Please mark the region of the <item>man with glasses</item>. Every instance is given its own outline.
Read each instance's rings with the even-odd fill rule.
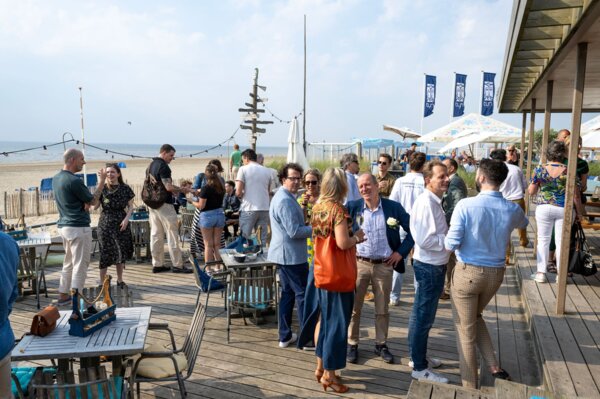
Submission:
[[[268,260],[277,264],[280,279],[281,297],[278,308],[279,326],[279,347],[285,348],[296,341],[297,335],[292,332],[291,328],[294,303],[296,304],[299,325],[303,326],[304,295],[308,278],[307,239],[312,233],[312,227],[305,225],[303,210],[297,201],[296,196],[302,180],[303,170],[301,166],[295,163],[289,163],[284,165],[279,174],[282,185],[275,194],[270,205],[269,211],[272,233],[271,244],[268,254]]]
[[[389,172],[392,162],[392,158],[390,154],[384,153],[379,155],[378,166],[378,173],[376,177],[378,185],[379,193],[382,197],[387,198],[389,197],[393,186],[395,181],[395,177]]]
[[[360,169],[359,161],[357,155],[353,153],[348,153],[343,155],[340,161],[340,166],[345,172],[348,185],[348,193],[344,203],[345,204],[351,201],[357,200],[361,198],[356,180]]]

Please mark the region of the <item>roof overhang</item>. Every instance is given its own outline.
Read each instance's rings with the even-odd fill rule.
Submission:
[[[499,96],[499,112],[504,113],[531,111],[531,99],[536,98],[536,112],[543,112],[546,104],[546,82],[553,80],[552,112],[571,112],[573,100],[573,91],[576,68],[577,44],[583,42],[588,43],[583,112],[600,112],[600,0],[514,0],[513,9],[506,50]]]

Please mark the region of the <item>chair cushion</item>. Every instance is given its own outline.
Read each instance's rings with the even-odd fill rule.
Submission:
[[[237,298],[229,298],[235,305],[242,307],[246,306],[250,308],[261,310],[266,310],[269,306],[272,298],[271,294],[271,290],[261,287],[249,287],[239,286],[238,291]]]
[[[16,376],[17,380],[18,380],[23,392],[27,393],[30,383],[37,368],[35,367],[19,367],[17,368],[12,368],[11,373]],[[15,380],[11,380],[11,386],[13,395],[16,399],[19,397],[16,385],[14,381]],[[47,371],[56,372],[56,369],[52,367],[43,368],[43,371]]]
[[[137,374],[143,377],[150,378],[164,378],[174,376],[176,374],[172,359],[168,357],[162,358],[148,358],[141,360],[138,366]],[[188,365],[187,359],[183,353],[174,354],[180,373],[187,369]],[[161,352],[171,350],[157,344],[150,344],[145,347],[145,351],[150,352]],[[142,355],[137,355],[132,358],[136,361]]]

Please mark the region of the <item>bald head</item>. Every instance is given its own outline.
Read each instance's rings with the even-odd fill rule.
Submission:
[[[69,148],[71,149],[66,150],[63,156],[64,164],[63,169],[76,173],[81,171],[85,162],[83,153],[79,150],[74,148]]]

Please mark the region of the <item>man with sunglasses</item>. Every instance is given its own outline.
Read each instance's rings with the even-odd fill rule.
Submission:
[[[376,177],[378,185],[379,193],[382,197],[387,198],[389,197],[393,186],[395,181],[395,177],[389,172],[392,162],[392,158],[390,154],[384,153],[379,155],[378,166],[378,173]]]

